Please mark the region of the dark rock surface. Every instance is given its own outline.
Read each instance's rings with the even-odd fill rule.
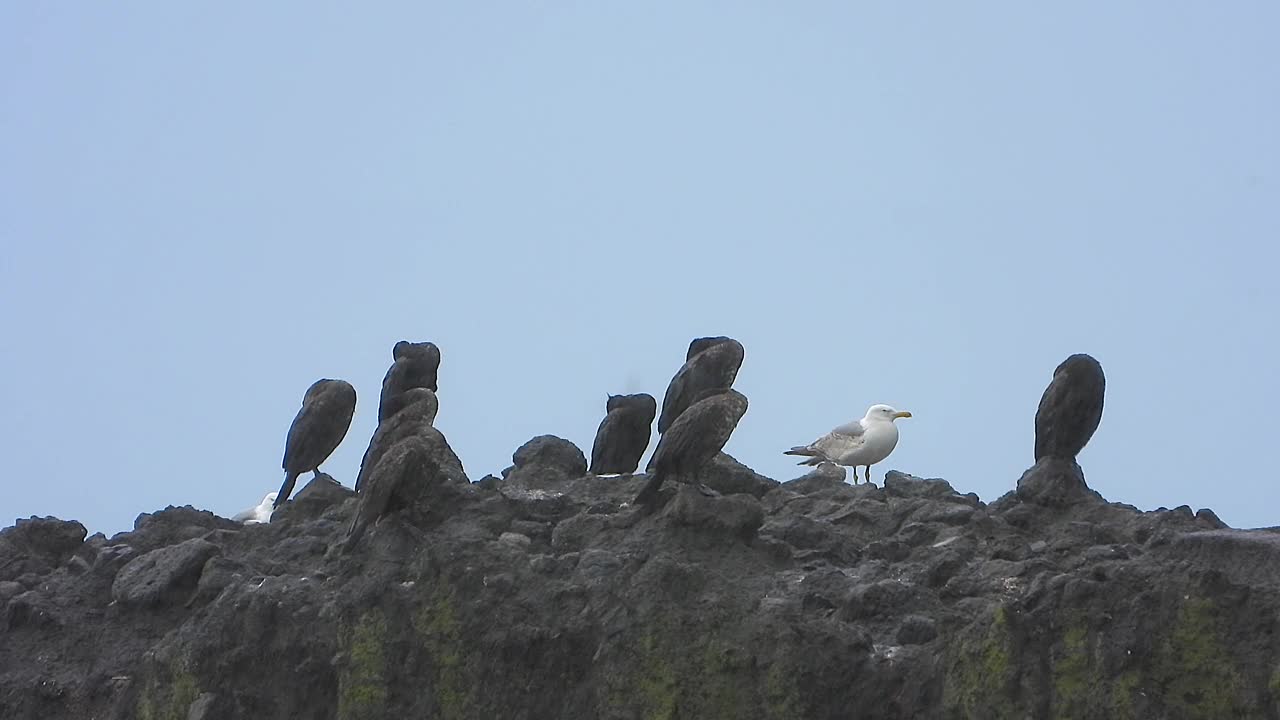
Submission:
[[[218,545],[201,538],[194,538],[175,545],[155,549],[131,560],[121,568],[112,585],[112,599],[126,606],[152,606],[173,598],[185,588],[189,592],[194,589],[207,560],[219,551]]]
[[[722,493],[712,497],[682,485],[658,512],[646,515],[627,503],[647,480],[643,474],[604,480],[587,476],[581,452],[558,438],[542,437],[521,448],[507,477],[443,486],[414,511],[383,517],[350,554],[335,553],[359,500],[325,479],[316,480],[268,524],[242,525],[187,507],[141,515],[132,532],[87,538],[80,524],[36,518],[0,532],[0,718],[610,718],[1280,718],[1280,532],[1226,529],[1211,511],[1185,507],[1147,512],[1102,500],[1062,467],[1030,470],[1017,489],[990,505],[943,482],[890,472],[883,487],[847,484],[829,467],[783,484],[761,477],[723,455],[708,467],[703,482]]]
[[[542,435],[534,438],[524,444],[513,453],[513,466],[504,471],[504,477],[508,477],[510,473],[525,470],[532,470],[535,476],[558,476],[562,478],[574,478],[584,476],[587,471],[587,461],[582,451],[572,442],[553,435]]]

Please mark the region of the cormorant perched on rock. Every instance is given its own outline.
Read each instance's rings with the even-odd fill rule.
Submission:
[[[841,425],[809,445],[795,447],[783,453],[787,455],[808,456],[798,464],[815,466],[827,461],[853,468],[854,484],[858,481],[857,466],[866,466],[865,476],[866,482],[871,482],[870,471],[871,466],[885,459],[897,445],[899,435],[895,419],[912,417],[911,412],[899,411],[888,405],[878,404],[870,407],[862,419]]]
[[[730,338],[699,338],[692,342],[689,349],[690,356],[671,381],[665,394],[657,428],[662,435],[702,392],[712,389],[726,389],[732,386],[744,357],[744,348],[739,342]]]
[[[340,444],[349,428],[356,404],[356,391],[352,385],[343,380],[321,379],[309,387],[305,394],[301,408],[290,426],[282,465],[286,476],[272,507],[277,508],[288,500],[299,475],[312,471],[319,475],[318,468]]]
[[[352,548],[370,524],[377,522],[399,495],[402,500],[414,486],[421,484],[430,471],[429,465],[430,449],[426,438],[415,434],[400,440],[385,452],[370,473],[360,494],[360,502],[344,543],[344,551]]]
[[[633,473],[649,443],[652,423],[656,414],[656,401],[650,394],[641,393],[630,395],[609,395],[606,406],[607,413],[599,427],[592,447],[590,472],[597,475]]]
[[[1042,396],[1035,418],[1035,439],[1034,454],[1037,462],[1046,457],[1073,460],[1085,446],[1099,425],[1103,410],[1105,387],[1105,377],[1100,362],[1086,354],[1076,354],[1067,358],[1055,369],[1053,378]]]
[[[344,548],[349,550],[358,540],[368,526],[392,511],[414,504],[423,492],[447,483],[464,485],[469,482],[457,457],[449,446],[442,433],[430,426],[420,426],[417,431],[398,440],[383,453],[366,477],[359,495],[360,503],[348,533]]]
[[[703,337],[694,339],[689,346],[686,357],[686,361],[692,358],[700,352],[718,344],[733,340],[726,336],[713,336],[711,337]]]
[[[747,397],[736,391],[728,388],[713,388],[700,394],[698,399],[673,422],[667,433],[662,436],[648,465],[649,481],[633,502],[638,505],[652,505],[664,480],[669,477],[697,486],[697,472],[721,452],[748,407]]]
[[[360,492],[369,474],[377,465],[383,454],[401,439],[417,433],[423,426],[432,427],[438,410],[438,401],[434,392],[426,388],[411,388],[392,400],[398,407],[397,411],[379,424],[362,459],[360,468],[355,484],[355,491]]]
[[[437,373],[441,358],[440,350],[432,342],[413,343],[403,340],[396,343],[393,349],[394,362],[384,378],[381,392],[378,418],[380,422],[393,415],[397,407],[393,400],[406,390],[417,387],[423,387],[437,393]]]

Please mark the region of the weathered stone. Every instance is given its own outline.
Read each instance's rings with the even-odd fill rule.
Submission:
[[[675,499],[667,508],[665,514],[679,524],[729,534],[745,540],[752,538],[763,523],[764,515],[762,506],[753,496],[743,494],[718,497],[709,497],[694,489],[682,485]]]
[[[1280,609],[1280,532],[1215,529],[1210,514],[1183,507],[1151,513],[1098,500],[1043,504],[1012,494],[988,506],[933,482],[892,475],[885,489],[815,475],[765,491],[712,498],[673,480],[670,504],[653,514],[629,505],[647,477],[577,478],[531,464],[529,473],[480,485],[444,484],[425,493],[421,505],[385,516],[348,554],[339,551],[357,502],[332,502],[318,517],[243,527],[189,507],[146,515],[133,532],[84,540],[70,554],[4,545],[0,565],[19,571],[0,586],[0,718],[400,717],[654,717],[841,718],[939,717],[1269,717],[1280,634],[1269,632]]]
[[[355,492],[340,483],[328,474],[322,473],[318,476],[314,477],[286,503],[272,513],[272,522],[287,520],[312,519],[318,518],[329,508],[355,496]]]
[[[579,550],[586,546],[591,539],[597,536],[604,528],[608,527],[610,522],[607,516],[596,514],[583,513],[566,519],[556,524],[551,535],[551,544],[554,549],[561,553],[573,550]]]
[[[531,540],[528,536],[511,532],[504,532],[499,537],[499,541],[521,550],[527,550],[531,545]]]
[[[130,561],[118,573],[112,586],[112,597],[123,605],[143,607],[160,604],[176,599],[176,594],[194,590],[206,561],[218,551],[217,546],[203,539],[196,538],[175,545],[151,551]]]
[[[55,606],[46,595],[34,590],[30,590],[17,595],[8,601],[5,607],[3,621],[0,626],[12,630],[30,625],[41,627],[60,627],[63,622]]]
[[[902,621],[896,635],[897,641],[904,645],[911,645],[927,643],[936,638],[938,634],[935,620],[931,618],[919,615],[907,615]]]
[[[724,495],[747,494],[760,498],[780,484],[777,482],[757,473],[727,454],[722,452],[698,473],[698,479],[706,486]]]
[[[1104,501],[1096,492],[1088,488],[1081,470],[1073,461],[1053,458],[1046,458],[1027,470],[1018,481],[1016,495],[1021,501],[1053,508],[1061,508],[1080,503],[1099,503]]]
[[[886,493],[900,497],[910,497],[933,498],[956,495],[956,491],[947,481],[940,479],[925,479],[892,470],[885,475],[884,488]]]
[[[570,441],[551,435],[541,435],[530,440],[516,450],[513,456],[514,468],[518,470],[527,470],[535,468],[542,472],[565,478],[576,478],[585,475],[587,471],[587,461],[582,451]]]
[[[185,720],[217,720],[221,715],[217,712],[216,707],[218,703],[218,696],[213,693],[202,693],[190,706]]]
[[[50,517],[41,518],[33,517],[26,519],[18,519],[14,526],[0,531],[0,581],[13,580],[25,573],[32,572],[44,574],[66,562],[83,544],[87,531],[80,522],[65,521]]]
[[[897,580],[889,579],[857,587],[849,598],[841,612],[842,619],[849,620],[865,619],[885,615],[895,615],[905,613],[914,607],[922,598],[922,591],[912,584]]]
[[[802,476],[782,484],[781,487],[793,492],[801,494],[811,494],[845,485],[847,473],[844,468],[833,463],[825,462],[816,466],[813,470]]]

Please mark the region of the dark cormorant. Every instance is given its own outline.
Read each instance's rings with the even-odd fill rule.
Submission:
[[[393,349],[394,362],[384,378],[380,398],[378,420],[381,422],[392,415],[398,409],[394,399],[407,390],[416,387],[423,387],[437,392],[437,375],[441,357],[439,348],[431,342],[413,343],[403,340],[396,343]]]
[[[282,465],[286,476],[272,507],[277,508],[287,501],[299,475],[311,471],[319,475],[318,468],[340,444],[349,428],[356,404],[356,391],[352,385],[343,380],[321,379],[309,387],[304,396],[302,406],[292,423],[288,432]]]
[[[702,392],[712,389],[725,389],[732,386],[744,357],[744,348],[739,342],[730,338],[700,338],[692,342],[689,351],[692,354],[672,379],[665,394],[657,427],[659,433],[663,434],[679,416]]]
[[[696,477],[699,470],[721,452],[748,407],[747,398],[735,390],[724,388],[714,388],[703,392],[697,401],[681,414],[661,438],[647,468],[651,479],[633,501],[638,505],[652,505],[664,480],[669,477],[694,485],[699,485]]]
[[[645,393],[629,395],[610,395],[606,407],[607,413],[599,427],[592,446],[590,472],[594,474],[621,474],[634,472],[649,443],[652,423],[656,414],[656,399]]]
[[[710,337],[703,337],[694,339],[689,346],[686,357],[686,361],[692,358],[702,351],[721,343],[732,340],[733,339],[726,336],[714,336]]]
[[[360,468],[355,484],[355,490],[359,492],[368,476],[385,452],[394,444],[405,437],[417,433],[422,426],[432,426],[438,410],[438,401],[435,393],[426,388],[411,388],[393,399],[397,407],[397,411],[379,424],[362,459]]]
[[[415,433],[407,435],[390,446],[381,456],[367,475],[359,495],[360,501],[344,544],[344,550],[350,550],[368,527],[389,513],[417,502],[423,493],[435,486],[450,483],[466,484],[468,480],[456,455],[448,445],[442,433],[430,426],[419,426]]]
[[[1042,396],[1035,418],[1035,458],[1037,462],[1046,457],[1073,460],[1085,446],[1099,425],[1103,410],[1105,387],[1105,378],[1100,362],[1086,354],[1076,354],[1067,358],[1055,369],[1053,378]]]

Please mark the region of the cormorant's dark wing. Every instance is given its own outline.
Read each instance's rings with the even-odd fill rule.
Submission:
[[[1047,456],[1075,456],[1085,446],[1100,422],[1105,394],[1105,378],[1097,361],[1087,356],[1074,356],[1060,365],[1040,401],[1035,418],[1035,457],[1037,461]]]
[[[696,402],[700,394],[708,389],[731,387],[743,359],[744,351],[740,343],[729,338],[710,338],[714,341],[710,346],[696,352],[690,357],[672,379],[665,394],[658,422],[658,432],[663,435],[686,408]],[[695,348],[692,344],[689,352],[694,352]],[[701,342],[695,339],[694,344]]]
[[[657,410],[656,400],[650,395],[646,393],[641,393],[630,396],[634,398],[633,405],[640,417],[640,421],[647,427],[651,426],[656,416]]]
[[[722,450],[746,409],[746,398],[739,393],[729,390],[698,401],[678,417],[666,433],[662,435],[646,470],[651,477],[634,501],[638,505],[651,505],[666,476],[673,474],[688,482],[695,481],[690,475],[696,472]]]
[[[410,399],[405,406],[378,425],[362,459],[355,485],[356,492],[360,492],[369,475],[387,450],[405,437],[425,434],[424,428],[432,427],[438,406],[434,393],[424,388],[413,388],[401,395],[395,402]]]
[[[406,422],[406,417],[399,415],[394,415],[384,422],[379,423],[362,458],[360,466],[354,487],[357,492],[361,491],[367,481],[369,475],[392,444],[393,440]]]
[[[624,431],[622,419],[622,415],[626,409],[609,411],[598,427],[591,451],[591,460],[589,471],[594,474],[601,474],[613,472],[612,467],[616,458],[619,441],[619,435]]]
[[[317,442],[319,431],[326,422],[325,406],[321,399],[312,396],[310,401],[303,404],[292,423],[287,436],[285,451],[281,469],[302,472],[299,468],[305,466],[314,455],[318,454]]]
[[[686,362],[672,378],[664,395],[661,412],[659,416],[657,428],[660,434],[664,434],[675,419],[688,404],[687,396],[690,394],[688,386],[692,360]]]
[[[286,448],[282,466],[287,471],[306,472],[321,464],[341,442],[349,428],[356,404],[356,392],[350,384],[340,380],[327,380],[325,386],[313,393],[309,391],[305,402],[291,425],[286,442]]]
[[[1044,392],[1038,406],[1035,418],[1035,457],[1038,459],[1046,455],[1049,439],[1059,418],[1060,411],[1067,398],[1069,391],[1069,384],[1066,372],[1057,372]]]
[[[378,462],[369,476],[361,495],[360,503],[349,529],[344,549],[349,550],[357,542],[369,525],[374,523],[385,513],[400,485],[420,470],[426,456],[425,444],[417,438],[410,437],[395,444]]]
[[[715,357],[704,352],[689,360],[673,378],[664,399],[662,413],[659,418],[658,429],[660,434],[665,433],[673,424],[695,401],[702,392],[717,385],[719,380],[715,371]]]
[[[396,360],[389,368],[384,377],[380,393],[378,417],[379,424],[393,414],[395,409],[394,403],[396,396],[403,392],[409,367],[406,360]]]
[[[716,455],[724,447],[736,426],[738,418],[734,416],[732,405],[724,395],[718,395],[696,403],[683,412],[661,438],[650,463],[651,467],[667,472],[679,472],[683,469],[695,468]]]

